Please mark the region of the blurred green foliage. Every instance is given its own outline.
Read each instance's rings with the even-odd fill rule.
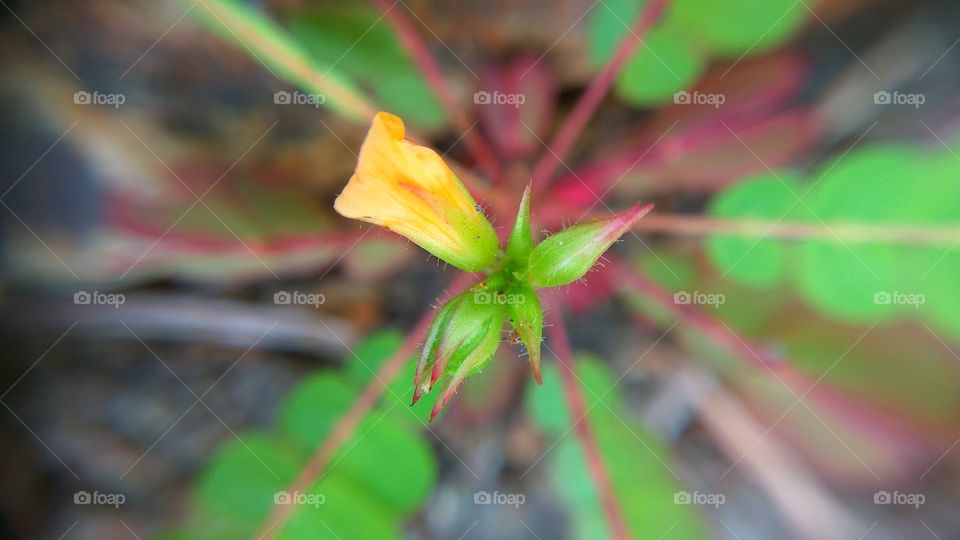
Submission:
[[[806,20],[808,12],[802,3],[789,0],[676,0],[669,5],[663,18],[648,34],[628,61],[616,84],[616,94],[633,104],[640,106],[656,106],[670,100],[675,92],[689,88],[700,78],[710,59],[715,57],[734,59],[767,51],[789,39]],[[602,65],[613,53],[621,39],[631,31],[631,25],[649,0],[606,0],[595,7],[589,32],[589,54],[597,66]]]
[[[717,271],[747,286],[762,288],[791,286],[813,308],[831,318],[860,325],[882,321],[921,319],[960,339],[960,252],[955,249],[960,238],[942,245],[905,241],[860,241],[828,236],[792,241],[769,238],[757,238],[716,235],[707,240],[707,253]],[[840,225],[917,227],[960,224],[960,161],[951,152],[925,153],[906,146],[885,144],[860,147],[826,165],[802,182],[792,173],[770,174],[745,180],[724,190],[712,202],[708,212],[715,217],[791,222],[823,226],[827,232]]]
[[[708,252],[719,269],[740,282],[757,287],[766,287],[774,285],[780,281],[786,271],[786,260],[785,247],[777,240],[715,235],[707,243]],[[712,202],[709,213],[714,216],[731,218],[749,216],[774,222],[793,209],[797,199],[790,194],[803,192],[799,181],[791,173],[784,173],[775,177],[766,175],[735,184]]]
[[[195,503],[187,527],[160,536],[165,539],[244,538],[252,537],[274,509],[275,498],[287,488],[373,376],[373,371],[398,349],[403,339],[396,333],[373,334],[356,348],[356,356],[341,373],[321,373],[307,378],[294,388],[280,409],[278,426],[274,431],[242,434],[231,440],[213,456],[195,486]],[[367,415],[307,493],[297,495],[302,502],[276,537],[284,539],[401,538],[403,522],[426,501],[437,480],[437,459],[407,407],[411,396],[395,394],[393,389],[410,385],[410,378],[393,384],[382,402]]]
[[[402,48],[392,29],[377,11],[367,6],[346,4],[335,8],[305,9],[295,13],[289,18],[293,36],[300,42],[315,61],[341,71],[354,81],[369,88],[380,106],[422,129],[435,129],[444,126],[445,117],[442,109],[413,62]]]
[[[261,12],[241,2],[233,0],[207,0],[202,9],[192,10],[200,22],[227,41],[242,47],[278,77],[308,92],[321,94],[330,108],[346,117],[359,120],[372,113],[370,103],[361,95],[353,82],[340,71],[335,63],[321,64],[311,59],[287,31]]]
[[[657,538],[668,534],[672,537],[692,539],[705,537],[694,507],[675,503],[674,496],[681,490],[679,480],[668,467],[670,456],[667,445],[640,425],[632,421],[624,406],[616,375],[599,360],[588,356],[581,356],[576,363],[576,374],[585,394],[588,421],[596,438],[613,483],[615,492],[631,534],[638,538]],[[559,442],[545,458],[557,494],[572,514],[574,538],[602,539],[611,537],[587,464],[581,444],[572,431],[575,422],[567,408],[560,376],[554,363],[543,365],[543,386],[538,386],[531,380],[526,393],[527,408],[538,427]]]

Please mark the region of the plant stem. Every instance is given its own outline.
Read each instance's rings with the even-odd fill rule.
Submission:
[[[429,310],[418,321],[398,350],[380,366],[373,379],[364,389],[348,411],[337,421],[330,433],[316,450],[295,480],[285,490],[290,493],[303,493],[308,491],[346,441],[352,436],[361,422],[387,390],[389,384],[400,372],[405,364],[416,350],[428,330],[435,314]],[[271,514],[257,533],[256,538],[260,540],[268,540],[277,536],[297,506],[290,504],[276,504]],[[461,273],[450,282],[447,298],[457,294],[473,280],[473,274]]]
[[[584,397],[574,371],[574,360],[564,322],[558,309],[551,309],[549,314],[550,322],[546,327],[548,338],[552,345],[552,351],[557,358],[559,369],[563,384],[564,393],[577,436],[584,450],[588,468],[599,497],[612,537],[621,540],[630,538],[612,483],[610,475],[604,463],[600,449],[588,420]]]
[[[659,214],[647,216],[633,226],[635,231],[656,232],[694,236],[730,235],[754,238],[765,237],[785,239],[815,239],[839,242],[849,241],[858,243],[881,242],[913,244],[951,244],[960,238],[960,228],[931,225],[911,226],[856,223],[835,223],[827,224],[767,221],[763,220],[714,218],[696,215],[670,215]]]
[[[826,374],[816,378],[798,369],[788,360],[774,355],[761,346],[743,339],[725,324],[691,305],[675,303],[671,293],[620,260],[611,260],[625,290],[640,294],[688,324],[705,337],[732,354],[745,364],[750,365],[771,376],[801,401],[805,395],[844,417],[850,425],[870,429],[876,434],[891,441],[916,440],[926,438],[916,427],[916,420],[905,420],[890,412],[877,410],[877,408],[846,396],[824,384],[819,384]]]
[[[449,119],[462,134],[465,144],[479,166],[495,182],[502,180],[502,172],[491,148],[468,121],[454,97],[437,62],[431,55],[426,45],[414,29],[410,21],[401,10],[396,8],[397,3],[392,3],[388,0],[372,0],[373,4],[383,13],[395,31],[401,43],[413,59]],[[401,6],[408,9],[404,3],[400,2]]]
[[[202,7],[195,10],[195,15],[226,38],[247,49],[248,53],[264,65],[273,74],[308,91],[321,93],[330,106],[352,120],[366,122],[373,117],[375,109],[372,103],[347,79],[339,73],[330,69],[324,70],[313,62],[307,53],[278,25],[260,13],[244,5],[224,0],[207,0],[200,3]]]
[[[574,106],[555,135],[549,149],[543,154],[533,170],[532,179],[535,192],[541,190],[548,185],[552,176],[572,147],[575,141],[621,72],[625,64],[637,46],[663,14],[670,0],[651,0],[638,16],[633,25],[619,43],[615,52],[601,71],[591,82]]]
[[[703,335],[748,363],[761,369],[779,367],[783,362],[762,350],[749,345],[721,323],[692,305],[675,303],[671,292],[663,288],[625,263],[615,260],[613,264],[622,284],[627,288],[655,302],[681,320],[691,325]]]

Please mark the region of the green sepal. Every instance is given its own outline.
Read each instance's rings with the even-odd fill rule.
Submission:
[[[459,365],[480,342],[497,316],[503,312],[503,307],[490,300],[485,301],[485,296],[470,290],[460,295],[462,299],[451,314],[446,329],[441,337],[436,350],[436,362],[433,367],[433,373],[431,377],[434,383],[443,372],[456,370]]]
[[[636,222],[653,208],[652,204],[634,206],[629,210],[605,219],[588,222],[565,229],[551,236],[536,246],[530,254],[526,276],[530,284],[538,288],[559,286],[571,283],[584,276],[608,248],[633,226]]]
[[[485,304],[489,309],[484,310],[489,314],[490,318],[485,322],[483,332],[477,335],[479,341],[473,346],[463,349],[467,353],[458,363],[450,362],[447,370],[450,375],[441,392],[440,398],[435,402],[430,419],[432,421],[453,395],[466,377],[479,372],[491,361],[499,345],[501,338],[501,332],[506,315],[506,311],[502,306]],[[468,300],[463,305],[472,303]]]
[[[440,309],[428,332],[415,377],[415,391],[414,404],[424,392],[429,392],[443,376],[455,376],[466,364],[474,368],[484,365],[491,357],[496,348],[506,314],[506,308],[496,301],[496,291],[486,292],[487,282],[481,282],[452,299]],[[490,348],[491,335],[497,338],[488,355],[486,349]],[[445,393],[449,387],[449,381],[445,386]]]
[[[538,384],[542,384],[540,369],[540,356],[544,315],[541,303],[535,290],[527,284],[519,284],[507,297],[508,301],[506,305],[508,317],[514,330],[528,352],[532,373]]]
[[[436,356],[436,349],[440,339],[447,327],[451,314],[464,297],[462,294],[451,299],[439,308],[428,330],[417,365],[414,378],[414,386],[413,405],[417,402],[423,393],[429,391],[430,387],[429,380],[423,378],[424,373],[429,373],[432,369]]]
[[[530,219],[530,195],[531,189],[529,184],[523,194],[516,220],[507,244],[506,251],[507,256],[510,263],[516,270],[521,272],[526,269],[530,254],[533,249],[533,240],[531,232]]]

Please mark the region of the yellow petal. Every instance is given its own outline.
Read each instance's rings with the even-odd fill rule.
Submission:
[[[495,258],[498,244],[495,232],[466,189],[438,154],[431,149],[415,145],[404,139],[405,131],[401,118],[384,112],[375,114],[373,123],[361,148],[356,171],[334,203],[335,210],[346,217],[357,219],[383,226],[404,236],[439,258],[467,271],[478,271],[488,268]]]

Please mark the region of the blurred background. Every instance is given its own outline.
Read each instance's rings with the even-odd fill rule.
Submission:
[[[5,538],[731,538],[960,538],[960,98],[960,5],[946,0],[672,0],[314,2],[306,0],[2,1],[0,49],[2,310],[0,531]],[[440,418],[426,424],[433,397],[410,407],[416,329],[453,285],[454,272],[399,236],[336,216],[331,203],[350,175],[372,111],[390,110],[406,120],[409,137],[440,152],[478,199],[499,232],[511,225],[521,193],[538,164],[552,165],[532,203],[539,234],[646,201],[657,206],[584,280],[551,295],[551,314],[566,321],[582,403],[579,410],[556,365],[565,348],[554,333],[544,344],[544,385],[533,384],[523,348],[504,344],[489,369],[468,380]],[[579,97],[631,35],[641,40],[571,150],[551,157],[554,137]],[[666,10],[650,30],[633,23],[659,6]]]

